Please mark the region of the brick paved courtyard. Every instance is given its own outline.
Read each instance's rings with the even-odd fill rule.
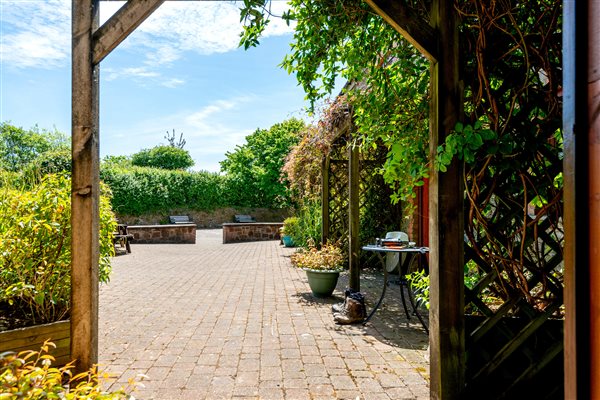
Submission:
[[[128,378],[141,374],[148,375],[134,397],[143,399],[429,399],[429,367],[426,359],[427,335],[415,317],[408,322],[399,303],[398,286],[391,285],[381,308],[367,325],[338,326],[333,322],[331,304],[342,301],[348,277],[343,274],[332,299],[316,299],[311,296],[304,272],[291,267],[288,256],[293,250],[279,245],[278,241],[222,244],[222,230],[197,230],[197,244],[132,245],[132,253],[113,258],[114,273],[109,284],[101,286],[100,297],[99,358],[101,369],[113,375],[112,388],[126,385]],[[361,276],[361,291],[366,295],[368,307],[379,298],[382,282],[380,274],[363,272]]]

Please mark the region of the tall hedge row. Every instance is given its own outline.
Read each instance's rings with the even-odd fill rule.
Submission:
[[[232,186],[228,178],[219,174],[204,171],[194,172],[175,170],[170,170],[142,167],[126,167],[106,166],[101,169],[101,178],[111,189],[113,195],[112,202],[114,212],[132,215],[141,215],[142,213],[168,211],[174,208],[181,207],[204,211],[208,211],[227,206],[235,206],[235,193],[238,189]],[[258,207],[262,205],[254,205]]]

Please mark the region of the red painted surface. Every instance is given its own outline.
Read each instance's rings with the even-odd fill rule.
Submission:
[[[417,212],[419,222],[419,236],[418,245],[429,247],[429,183],[428,179],[424,179],[424,185],[419,188],[417,196],[418,203],[418,207]]]

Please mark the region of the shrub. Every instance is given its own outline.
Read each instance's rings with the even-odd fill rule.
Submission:
[[[313,243],[309,243],[308,249],[302,249],[290,256],[292,265],[300,269],[320,271],[341,271],[344,269],[344,265],[345,258],[343,252],[339,246],[339,244],[328,243],[324,245],[319,249],[316,248]]]
[[[299,221],[299,217],[289,217],[284,220],[283,225],[283,229],[282,233],[287,236],[291,236],[295,243],[300,239]]]
[[[111,189],[113,210],[118,213],[133,215],[140,215],[147,212],[167,212],[178,207],[186,207],[196,210],[209,210],[228,205],[228,194],[224,184],[226,179],[218,174],[204,171],[192,172],[177,170],[173,171],[155,168],[137,167],[124,168],[112,166],[106,166],[101,169],[101,178]]]
[[[236,201],[240,206],[279,207],[288,207],[291,203],[290,194],[286,180],[282,180],[282,169],[286,156],[290,150],[299,140],[301,131],[304,127],[304,121],[292,118],[280,123],[276,124],[267,129],[258,129],[246,138],[246,143],[225,154],[226,159],[221,162],[221,170],[227,174],[237,193]]]
[[[129,387],[106,393],[102,388],[103,381],[109,377],[105,374],[100,374],[96,367],[84,373],[72,377],[73,363],[60,368],[52,367],[53,357],[48,354],[49,347],[55,347],[53,343],[47,341],[39,352],[27,351],[17,354],[10,352],[0,354],[0,398],[5,399],[99,399],[111,400],[134,399],[129,393],[133,390],[136,384],[132,379],[129,383]]]
[[[28,130],[5,123],[0,123],[0,167],[12,171],[19,171],[28,164],[33,161],[40,155],[45,152],[52,150],[68,148],[69,146],[68,141],[65,135],[57,131],[51,132],[43,130],[41,132],[36,126],[32,129]]]
[[[316,200],[311,201],[305,201],[302,205],[297,215],[298,219],[298,237],[294,239],[298,245],[305,247],[310,243],[319,243],[322,239],[321,229],[322,225],[321,206],[320,201]]]
[[[0,189],[0,303],[7,303],[34,324],[53,322],[63,319],[68,315],[70,306],[71,230],[71,217],[70,198],[71,190],[70,179],[63,175],[49,175],[31,189],[21,189],[7,184]],[[112,234],[116,228],[116,221],[110,207],[107,190],[100,200],[100,248],[99,281],[108,282],[110,271],[110,258],[114,253]]]
[[[161,169],[174,170],[180,169],[183,170],[187,169],[193,166],[194,162],[188,151],[177,147],[163,145],[159,145],[149,149],[145,149],[133,155],[131,161],[134,166],[161,168]]]

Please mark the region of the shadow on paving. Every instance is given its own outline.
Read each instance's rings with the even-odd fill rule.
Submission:
[[[222,230],[198,230],[196,245],[154,245],[132,244],[132,253],[112,258],[114,272],[110,282],[100,287],[99,360],[102,370],[112,375],[106,389],[117,389],[140,374],[147,375],[135,398],[161,400],[250,398],[255,399],[429,399],[429,369],[426,352],[428,337],[416,317],[407,320],[402,307],[398,285],[391,284],[379,309],[368,324],[335,325],[331,305],[343,302],[343,293],[348,284],[348,272],[342,273],[333,297],[322,299],[312,297],[304,271],[292,267],[289,258],[295,249],[284,248],[276,241],[229,244],[222,244]],[[381,271],[361,270],[361,287],[369,312],[380,297],[383,279]]]

